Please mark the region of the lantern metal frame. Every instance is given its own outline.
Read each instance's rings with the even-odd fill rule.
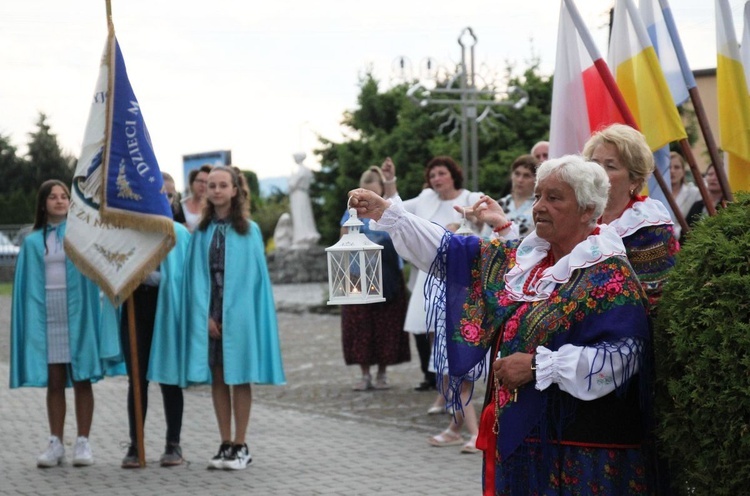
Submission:
[[[360,229],[364,224],[357,218],[356,209],[349,208],[350,218],[342,225],[349,230],[337,243],[330,247],[326,248],[328,264],[329,288],[329,297],[327,305],[364,304],[384,302],[382,278],[382,246],[370,240]]]

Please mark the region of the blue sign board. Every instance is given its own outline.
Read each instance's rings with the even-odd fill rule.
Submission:
[[[220,150],[216,151],[206,152],[187,155],[183,155],[183,182],[187,189],[189,171],[200,168],[202,165],[207,164],[213,167],[231,165],[231,150]]]

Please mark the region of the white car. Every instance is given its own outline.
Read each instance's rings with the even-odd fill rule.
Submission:
[[[16,260],[21,247],[15,245],[5,233],[0,232],[0,265],[15,265]]]

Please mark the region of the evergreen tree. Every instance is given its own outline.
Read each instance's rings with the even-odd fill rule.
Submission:
[[[29,192],[14,188],[14,181],[24,169],[25,161],[17,156],[16,149],[11,143],[9,137],[0,135],[0,177],[4,177],[0,184],[0,225],[30,223],[33,219],[35,192]]]
[[[0,135],[0,173],[4,179],[0,185],[0,224],[24,224],[33,222],[36,193],[42,182],[48,179],[58,179],[71,185],[75,164],[75,158],[63,152],[58,143],[56,135],[52,133],[45,114],[40,113],[36,124],[37,128],[35,132],[29,133],[28,153],[26,158],[19,158],[16,154],[16,149],[11,144],[9,138]]]
[[[75,164],[75,158],[63,152],[59,145],[56,135],[51,132],[51,128],[47,123],[47,117],[44,113],[40,113],[36,124],[37,130],[29,134],[29,138],[26,169],[17,179],[16,188],[28,191],[35,191],[43,181],[50,179],[58,179],[69,185],[72,181]]]
[[[4,178],[4,180],[0,182],[0,194],[6,194],[12,191],[10,183],[14,175],[18,173],[20,159],[16,156],[17,149],[10,143],[10,137],[0,134],[0,176]]]
[[[36,192],[28,192],[21,190],[16,191],[3,194],[0,194],[0,225],[8,225],[29,224],[33,223],[36,196]]]

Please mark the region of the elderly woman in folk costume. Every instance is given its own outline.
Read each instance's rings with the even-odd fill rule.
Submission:
[[[584,147],[583,155],[602,166],[608,175],[611,186],[607,205],[599,221],[614,227],[623,239],[628,258],[648,297],[651,308],[655,309],[668,274],[675,263],[675,255],[679,250],[670,213],[661,202],[639,194],[654,168],[653,156],[643,135],[638,131],[626,125],[615,124],[593,134]]]
[[[536,229],[521,241],[456,236],[405,211],[397,202],[393,204],[361,189],[350,192],[359,215],[377,220],[373,227],[389,232],[398,251],[444,284],[435,312],[444,314],[451,384],[480,378],[474,369],[491,349],[492,362],[477,446],[484,451],[484,494],[648,494],[647,462],[642,449],[646,436],[639,397],[648,393],[649,384],[642,369],[650,339],[644,291],[628,261],[622,239],[613,227],[596,224],[607,203],[610,182],[602,167],[575,155],[545,162],[538,168],[533,212]],[[510,231],[504,212],[494,200],[483,196],[469,212],[504,235]]]

